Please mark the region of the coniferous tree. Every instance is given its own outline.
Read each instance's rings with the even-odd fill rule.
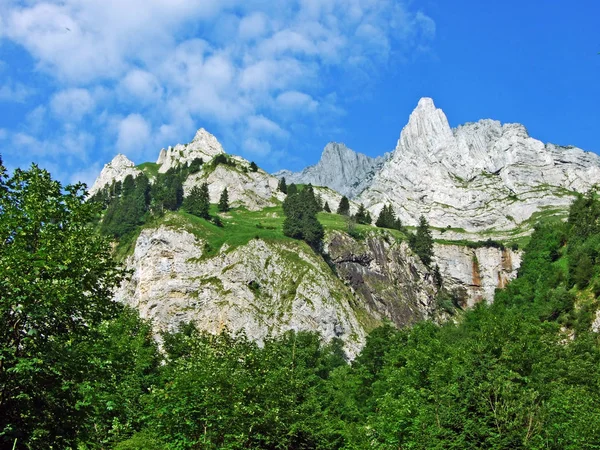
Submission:
[[[433,241],[428,222],[424,216],[420,216],[418,226],[414,238],[409,241],[412,249],[420,258],[423,263],[428,267],[431,263],[433,254]]]
[[[363,204],[360,204],[357,212],[354,216],[356,223],[361,224],[369,224],[371,223],[371,219],[370,215],[366,209],[365,208]]]
[[[326,201],[324,206],[323,209],[325,212],[330,213],[331,213],[331,210],[329,205],[327,201]]]
[[[249,169],[252,172],[256,172],[258,171],[258,167],[254,161],[253,160],[250,164]]]
[[[195,186],[191,189],[189,195],[184,200],[183,208],[189,213],[208,220],[210,217],[209,210],[210,206],[210,202],[208,188],[208,183],[204,183],[199,187]]]
[[[289,195],[293,195],[297,193],[298,192],[298,188],[297,188],[296,184],[293,183],[287,186],[287,194]]]
[[[348,198],[345,196],[343,196],[338,206],[337,210],[337,214],[341,215],[345,215],[347,216],[349,215],[350,207]]]
[[[229,210],[230,208],[229,204],[228,191],[226,187],[225,187],[221,193],[218,205],[218,210],[221,212],[225,212]]]
[[[324,234],[324,230],[317,218],[318,206],[312,186],[308,185],[300,192],[290,196],[288,188],[288,195],[283,204],[284,213],[286,217],[283,226],[283,233],[287,236],[297,239],[302,239],[310,245],[315,251],[320,251],[322,247],[322,241]]]
[[[190,164],[188,168],[188,173],[193,174],[199,172],[200,169],[204,162],[202,158],[195,158]]]
[[[286,194],[288,193],[287,184],[286,186],[286,181],[285,177],[282,177],[279,181],[278,186],[278,190],[283,193]]]

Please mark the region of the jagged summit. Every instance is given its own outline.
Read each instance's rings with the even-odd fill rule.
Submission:
[[[446,116],[442,110],[436,107],[431,98],[422,98],[410,116],[408,123],[404,128],[401,133],[397,148],[402,146],[403,150],[408,151],[413,153],[418,152],[436,153],[442,149],[452,137],[452,131]]]
[[[128,175],[137,176],[141,171],[135,168],[135,163],[122,154],[117,154],[112,161],[106,164],[103,168],[100,174],[89,191],[89,195],[94,195],[99,190],[108,184],[114,182],[123,181]]]
[[[367,187],[376,170],[383,163],[384,157],[373,158],[350,149],[343,143],[330,142],[325,147],[318,163],[305,169],[301,172],[296,173],[285,170],[274,173],[278,177],[285,177],[288,182],[295,183],[311,183],[317,186],[325,186],[335,190],[348,197],[353,198]]]
[[[187,164],[197,158],[201,158],[206,162],[218,154],[225,153],[223,148],[215,136],[210,133],[201,127],[196,133],[192,141],[188,144],[177,144],[176,146],[161,150],[158,159],[156,163],[161,165],[159,172],[164,173],[179,164]]]
[[[476,232],[484,229],[507,230],[515,228],[541,210],[565,210],[575,192],[585,191],[600,180],[600,157],[576,148],[567,148],[543,143],[529,136],[526,128],[520,124],[502,124],[497,121],[486,119],[451,129],[443,111],[435,106],[430,98],[420,100],[402,131],[396,148],[391,157],[376,174],[373,181],[357,200],[364,202],[375,215],[386,203],[392,203],[404,223],[413,224],[421,214],[425,215],[432,225],[443,228],[449,226]]]

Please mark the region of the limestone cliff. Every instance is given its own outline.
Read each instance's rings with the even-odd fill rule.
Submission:
[[[197,132],[193,140],[188,144],[177,144],[176,146],[161,150],[157,162],[160,165],[159,172],[164,173],[170,169],[175,168],[179,165],[183,165],[191,163],[195,158],[202,158],[205,162],[210,160],[216,155],[224,153],[223,148],[214,135],[211,134],[202,127]]]
[[[100,174],[93,185],[89,190],[89,196],[93,195],[104,187],[111,184],[113,182],[121,182],[129,175],[135,177],[141,173],[141,171],[135,168],[135,164],[123,154],[119,154],[114,157],[112,161],[105,165]]]
[[[539,211],[558,212],[569,206],[575,192],[585,191],[600,180],[600,157],[573,147],[561,147],[543,143],[529,136],[524,126],[517,124],[504,124],[491,120],[484,120],[451,129],[442,110],[435,107],[431,99],[425,98],[420,101],[402,132],[395,151],[376,174],[371,184],[358,198],[376,215],[386,203],[391,203],[404,223],[414,224],[422,213],[433,226],[461,228],[467,231],[494,230],[500,234],[504,230],[513,229]]]
[[[285,169],[274,174],[278,178],[285,177],[288,183],[302,183],[328,187],[350,198],[354,198],[361,192],[368,187],[376,173],[382,165],[387,156],[372,158],[360,153],[355,152],[341,143],[332,142],[327,144],[318,163],[299,172],[292,172]]]

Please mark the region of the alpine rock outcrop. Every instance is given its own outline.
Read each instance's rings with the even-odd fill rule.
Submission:
[[[362,191],[369,186],[375,174],[381,167],[387,156],[372,158],[363,154],[355,152],[343,144],[331,142],[325,147],[320,160],[317,164],[310,166],[299,172],[294,172],[283,170],[273,174],[279,178],[284,177],[288,183],[310,183],[316,186],[326,186],[350,198],[356,197]]]
[[[371,185],[356,198],[376,213],[387,203],[391,203],[404,223],[414,224],[420,215],[425,215],[432,226],[461,228],[467,231],[500,231],[513,229],[540,211],[566,209],[573,199],[574,193],[585,191],[600,180],[600,157],[573,147],[563,147],[543,143],[530,137],[524,126],[517,124],[502,124],[498,121],[484,120],[451,129],[443,112],[428,98],[423,98],[419,103],[402,132],[396,148],[391,157],[375,176]]]
[[[119,154],[114,157],[112,161],[106,164],[103,168],[100,174],[89,191],[89,195],[91,196],[106,186],[114,182],[121,182],[129,175],[135,177],[142,173],[141,170],[137,169],[132,161],[122,154]]]

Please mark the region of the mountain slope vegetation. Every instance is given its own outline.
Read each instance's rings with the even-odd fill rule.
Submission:
[[[364,348],[352,363],[346,360],[340,341],[325,343],[314,333],[292,331],[264,341],[261,346],[238,333],[203,334],[191,324],[161,336],[162,351],[152,336],[151,327],[132,311],[110,301],[110,289],[123,275],[109,256],[109,242],[97,235],[91,224],[98,207],[86,200],[79,187],[63,188],[36,166],[9,176],[3,168],[0,174],[1,292],[0,440],[2,446],[27,449],[58,448],[89,449],[300,448],[311,449],[474,448],[591,449],[600,447],[600,345],[596,329],[600,274],[600,202],[594,192],[579,197],[571,207],[568,222],[548,222],[536,228],[527,247],[518,278],[497,294],[493,305],[482,303],[442,325],[426,322],[401,330],[387,324],[372,331]]]

